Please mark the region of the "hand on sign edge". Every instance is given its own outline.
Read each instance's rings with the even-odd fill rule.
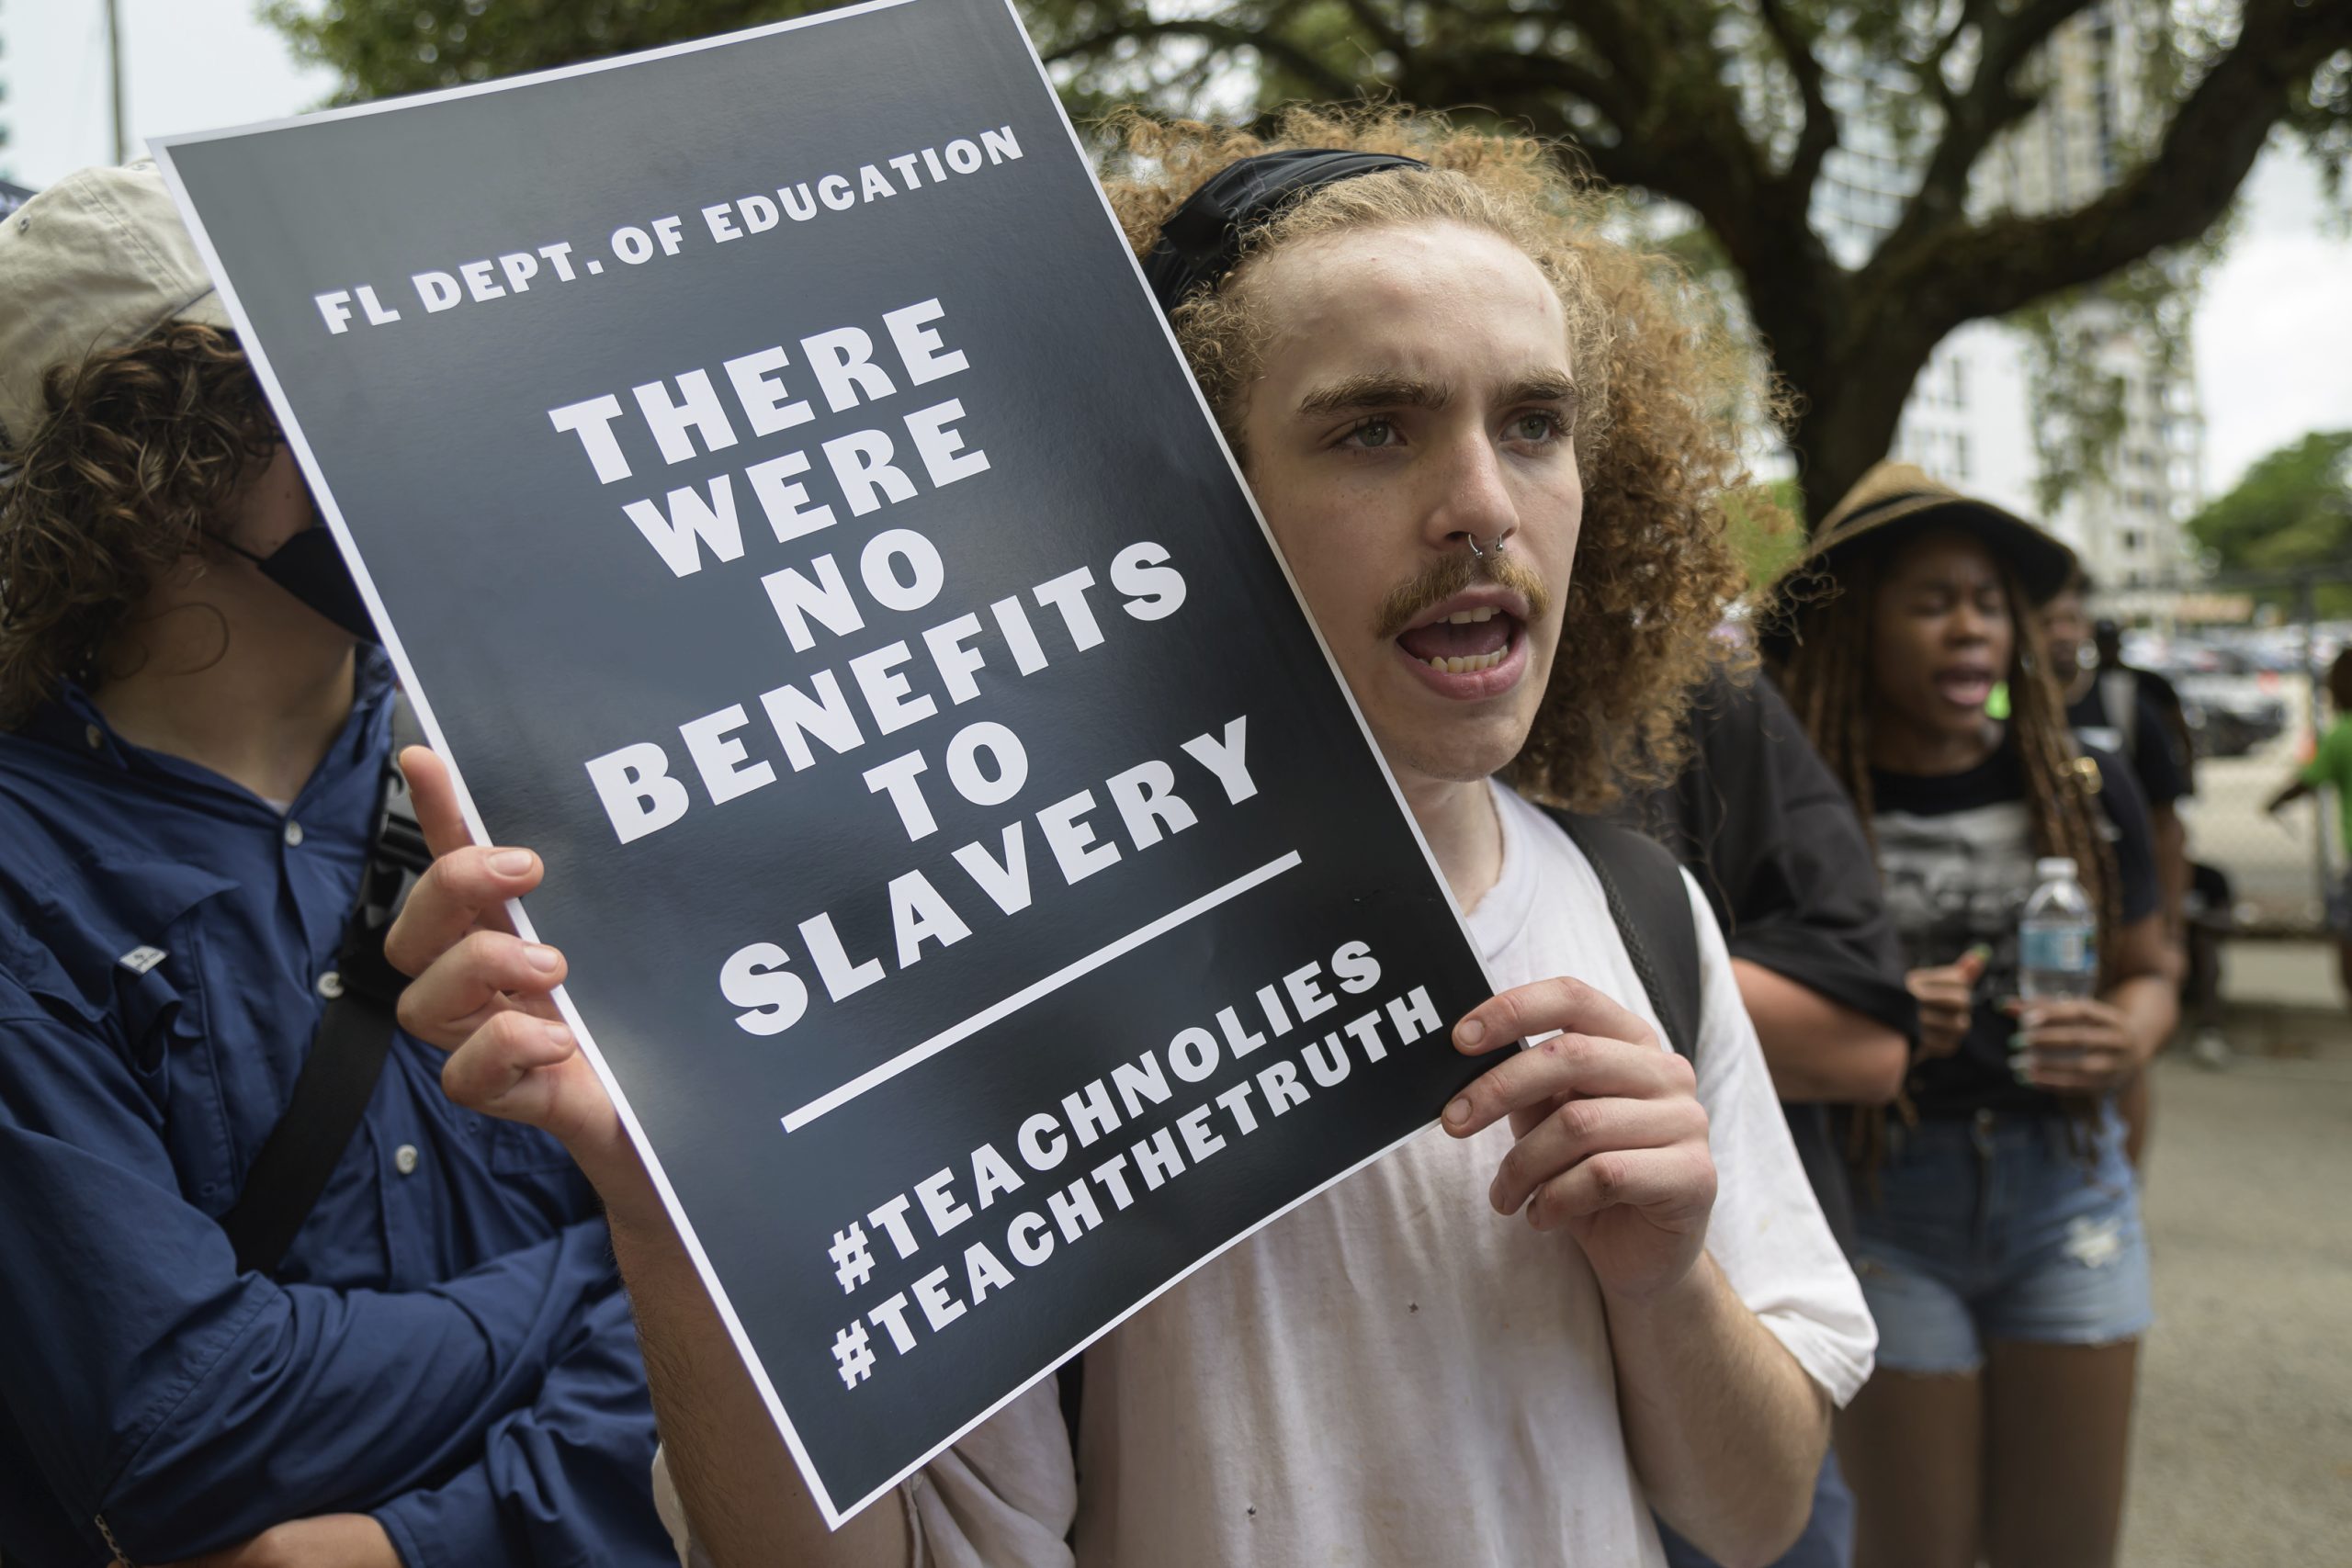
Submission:
[[[1457,1050],[1473,1056],[1532,1037],[1551,1035],[1527,1050],[1513,1052],[1464,1089],[1442,1121],[1450,1134],[1465,1138],[1507,1117],[1516,1142],[1497,1170],[1488,1201],[1499,1213],[1523,1213],[1536,1230],[1565,1229],[1580,1246],[1605,1292],[1636,1301],[1669,1290],[1686,1279],[1701,1254],[1716,1190],[1716,1172],[1708,1145],[1708,1113],[1696,1097],[1696,1077],[1689,1061],[1662,1048],[1651,1026],[1598,989],[1561,976],[1505,991],[1466,1014],[1452,1033]]]
[[[539,886],[545,866],[532,851],[471,844],[446,764],[424,747],[410,747],[399,758],[432,859],[386,939],[386,954],[394,967],[413,978],[398,1001],[399,1022],[411,1035],[451,1053],[442,1073],[445,1093],[466,1109],[543,1129],[561,1142],[596,1186],[644,1187],[646,1179],[607,1092],[552,1003],[551,993],[568,973],[561,953],[515,936],[503,906]]]

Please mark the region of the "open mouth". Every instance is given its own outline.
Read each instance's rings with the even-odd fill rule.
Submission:
[[[1457,595],[1432,608],[1419,622],[1394,637],[1395,647],[1428,685],[1448,697],[1473,699],[1494,695],[1514,684],[1524,665],[1524,602],[1509,590],[1487,586]]]
[[[1960,667],[1938,671],[1932,678],[1935,690],[1947,702],[1962,708],[1981,708],[1988,702],[1995,681],[1990,670],[1973,667]]]

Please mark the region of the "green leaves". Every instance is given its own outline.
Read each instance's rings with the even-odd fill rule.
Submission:
[[[729,31],[828,7],[786,0],[332,0],[314,10],[297,0],[266,0],[263,17],[289,37],[303,58],[329,66],[345,78],[335,102],[351,103],[492,79]]]
[[[2352,431],[2316,432],[2255,462],[2233,490],[2208,505],[2187,525],[2200,545],[2215,553],[2222,570],[2281,571],[2317,567],[2339,570],[2352,558]]]
[[[1823,511],[1891,442],[1904,394],[1941,337],[1967,321],[2028,310],[2043,371],[2035,396],[2051,501],[2103,472],[2119,415],[2117,390],[2075,337],[2089,328],[2034,301],[2087,306],[2094,321],[2128,321],[2159,346],[2173,342],[2209,246],[2192,240],[2220,221],[2263,139],[2278,127],[2311,145],[2333,181],[2352,156],[2352,4],[2314,0],[2142,0],[2122,7],[2079,0],[1023,0],[1023,13],[1063,97],[1081,125],[1117,106],[1242,120],[1287,102],[1385,98],[1574,141],[1595,173],[1654,210],[1671,207],[1696,218],[1671,248],[1695,271],[1733,281],[1802,412],[1790,430],[1812,508]],[[827,8],[816,0],[266,0],[265,13],[309,57],[343,75],[342,103],[473,82],[702,37]],[[1859,266],[1842,265],[1818,223],[1858,187],[1884,201]],[[2037,161],[2098,177],[2018,176]]]

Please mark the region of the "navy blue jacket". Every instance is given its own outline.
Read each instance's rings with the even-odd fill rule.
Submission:
[[[460,1111],[440,1090],[441,1053],[400,1034],[361,1125],[276,1278],[239,1273],[218,1224],[290,1095],[324,1003],[318,991],[357,886],[390,738],[390,682],[379,658],[364,663],[353,718],[288,813],[197,765],[123,742],[83,694],[71,690],[0,743],[0,1559],[10,1568],[85,1568],[107,1562],[98,1518],[133,1562],[170,1562],[235,1542],[291,1517],[372,1511],[411,1566],[671,1562],[650,1496],[654,1431],[643,1371],[594,1197],[558,1145],[538,1133]]]

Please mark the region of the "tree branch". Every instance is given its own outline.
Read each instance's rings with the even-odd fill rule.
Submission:
[[[1801,27],[1790,14],[1782,0],[1758,0],[1762,22],[1782,54],[1798,86],[1804,108],[1804,123],[1788,168],[1781,178],[1797,192],[1810,192],[1826,152],[1838,143],[1838,125],[1824,94],[1822,67]]]
[[[1192,38],[1223,51],[1250,49],[1299,76],[1321,95],[1336,99],[1351,98],[1359,93],[1361,84],[1319,60],[1276,30],[1281,18],[1273,18],[1261,29],[1247,28],[1209,17],[1157,21],[1146,19],[1114,21],[1091,33],[1061,44],[1042,57],[1049,64],[1088,56],[1126,40],[1144,42],[1170,38]]]
[[[1586,0],[1574,4],[1573,14],[1566,14],[1571,0],[1555,0],[1557,15],[1576,27],[1615,77],[1648,83],[1657,80],[1648,71],[1657,62],[1641,39],[1634,8],[1618,0]]]
[[[1973,171],[1995,136],[2032,110],[2037,96],[2014,91],[2010,80],[2019,67],[2063,24],[2086,8],[2092,0],[2029,0],[2020,9],[2005,15],[1996,6],[1975,7],[1982,43],[1976,70],[1967,88],[1954,95],[1941,81],[1941,54],[1960,35],[1957,26],[1930,66],[1937,94],[1946,113],[1943,132],[1886,248],[1908,244],[1962,216]]]
[[[1996,0],[1963,0],[1961,9],[1922,65],[1924,84],[1948,110],[1954,96],[1943,76],[1943,66],[1961,39],[1972,26],[1981,27],[1986,17],[1995,11]]]
[[[1426,108],[1459,107],[1473,102],[1526,118],[1538,98],[1556,113],[1555,97],[1580,99],[1607,118],[1623,136],[1638,123],[1646,106],[1630,94],[1632,85],[1564,57],[1488,51],[1443,56],[1442,62],[1410,66],[1399,74],[1397,87],[1401,97]],[[1574,134],[1565,113],[1556,115],[1564,133]]]
[[[2297,0],[2246,0],[2239,38],[2177,111],[2154,155],[2132,176],[2092,203],[2071,213],[2032,218],[2007,217],[1955,231],[1946,229],[1897,251],[1892,240],[1866,270],[1873,297],[1944,332],[1970,320],[2006,314],[2044,295],[2094,281],[2155,250],[2193,240],[2221,218],[2272,130],[2289,111],[2298,87],[2318,65],[2352,43],[2352,6],[2300,4]]]
[[[1380,13],[1375,0],[1346,0],[1347,7],[1359,23],[1374,35],[1383,49],[1396,58],[1401,66],[1411,57],[1411,47],[1401,28],[1392,25]]]

